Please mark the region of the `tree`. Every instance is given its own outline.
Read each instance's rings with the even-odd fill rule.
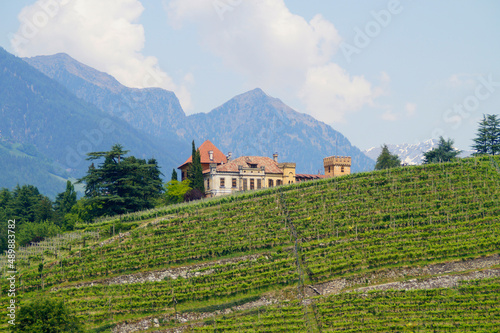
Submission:
[[[16,319],[16,324],[11,326],[11,332],[20,333],[31,333],[35,332],[46,333],[77,333],[84,332],[82,325],[77,318],[70,314],[63,302],[50,299],[41,298],[37,298],[33,302],[22,305]]]
[[[133,156],[123,157],[129,152],[124,150],[121,145],[115,144],[110,151],[104,152],[95,152],[89,153],[87,160],[92,161],[100,159],[105,159],[102,163],[96,167],[93,162],[90,166],[86,176],[78,180],[78,183],[86,183],[85,196],[89,200],[85,203],[93,208],[89,215],[92,216],[114,215],[152,208],[156,199],[160,197],[163,189],[159,167],[155,159],[151,159],[146,162],[144,159],[138,159]]]
[[[172,170],[171,181],[176,180],[174,181],[178,181],[178,175],[175,169]]]
[[[77,194],[72,183],[68,180],[66,184],[66,190],[63,192],[58,194],[54,203],[54,209],[61,214],[64,215],[70,212],[71,208],[76,204],[77,200]]]
[[[62,233],[62,230],[55,224],[49,221],[44,221],[42,222],[27,222],[23,223],[19,229],[18,237],[16,239],[19,245],[23,246],[28,245],[31,243],[37,243],[42,241],[47,238],[53,237],[57,235]]]
[[[382,145],[382,150],[380,154],[377,159],[377,161],[375,167],[376,170],[379,170],[392,168],[400,166],[401,162],[397,154],[391,154],[386,144]]]
[[[202,169],[200,152],[196,149],[194,139],[192,145],[192,162],[189,168],[187,177],[190,181],[191,187],[198,190],[202,193],[205,193],[203,174],[203,169]]]
[[[453,148],[454,141],[450,139],[446,140],[441,136],[439,140],[438,147],[431,150],[425,153],[424,154],[424,164],[434,163],[449,162],[462,152]]]
[[[185,193],[184,197],[184,201],[190,202],[191,201],[198,200],[202,199],[204,195],[200,190],[196,189],[192,189]]]
[[[477,137],[472,140],[476,143],[471,147],[477,151],[473,155],[489,154],[494,155],[500,154],[500,118],[496,115],[483,115],[483,119],[479,122],[479,126],[477,134]]]
[[[164,204],[174,204],[183,202],[186,193],[191,190],[190,183],[189,179],[185,179],[184,181],[180,182],[176,180],[173,180],[167,183],[165,187]]]

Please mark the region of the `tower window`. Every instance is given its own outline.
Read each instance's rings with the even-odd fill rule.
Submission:
[[[341,173],[344,173],[344,166],[341,166]]]

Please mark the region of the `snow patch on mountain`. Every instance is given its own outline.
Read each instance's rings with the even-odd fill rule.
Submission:
[[[389,151],[393,154],[397,154],[403,164],[410,165],[419,165],[423,163],[424,159],[424,153],[430,151],[438,146],[439,140],[435,139],[430,139],[423,142],[412,144],[388,144]],[[372,159],[377,161],[377,158],[380,154],[382,150],[382,147],[372,147],[362,152]],[[464,150],[458,157],[464,158],[472,155],[473,151],[469,150]]]

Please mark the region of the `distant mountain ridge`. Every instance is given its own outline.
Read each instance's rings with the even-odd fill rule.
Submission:
[[[63,52],[52,56],[40,56],[22,59],[46,75],[62,84],[78,97],[94,105],[103,111],[118,117],[126,121],[134,127],[150,135],[172,139],[172,129],[185,120],[186,116],[176,96],[173,92],[158,88],[149,88],[141,89],[125,87],[113,77],[105,73],[96,70],[75,60]]]
[[[373,168],[374,162],[365,156],[342,135],[326,124],[316,120],[311,116],[294,111],[280,100],[267,95],[261,89],[257,88],[249,92],[239,95],[207,114],[198,114],[188,117],[189,127],[200,137],[204,139],[212,138],[223,151],[232,151],[234,156],[249,155],[258,155],[271,156],[272,152],[278,152],[280,161],[297,162],[297,172],[319,173],[323,171],[323,158],[336,154],[352,157],[354,171],[367,171]]]
[[[419,165],[423,163],[424,159],[424,153],[430,151],[438,146],[439,140],[435,139],[430,139],[419,143],[411,144],[403,143],[405,144],[387,144],[390,152],[394,154],[398,155],[402,163],[409,165]],[[382,151],[382,147],[373,147],[363,151],[363,153],[372,159],[375,161]],[[468,157],[472,155],[473,151],[468,150],[464,150],[458,157]]]
[[[323,169],[322,158],[336,154],[351,156],[353,161],[352,172],[373,170],[374,161],[367,157],[357,148],[351,145],[349,140],[329,126],[308,115],[296,112],[278,99],[268,96],[259,88],[237,96],[210,112],[186,116],[173,92],[169,92],[159,88],[135,89],[125,87],[112,77],[80,63],[65,54],[57,54],[52,56],[41,56],[23,59],[28,63],[63,85],[76,95],[107,113],[115,115],[128,122],[137,129],[151,135],[150,139],[159,144],[164,145],[178,164],[182,163],[190,152],[190,142],[194,139],[198,145],[208,138],[224,152],[233,151],[233,156],[250,155],[270,156],[274,152],[278,152],[282,161],[286,160],[296,162],[298,171],[306,173],[316,173]]]

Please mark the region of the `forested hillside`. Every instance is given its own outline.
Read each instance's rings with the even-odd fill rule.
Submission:
[[[481,330],[491,332],[499,328],[500,242],[500,157],[477,157],[454,162],[392,169],[279,187],[126,215],[90,224],[76,225],[80,231],[99,233],[99,240],[80,238],[35,252],[19,260],[21,304],[42,296],[60,299],[95,332],[128,332],[148,329],[156,332],[229,331],[304,332],[407,331],[416,332]],[[38,268],[43,257],[43,270]]]

